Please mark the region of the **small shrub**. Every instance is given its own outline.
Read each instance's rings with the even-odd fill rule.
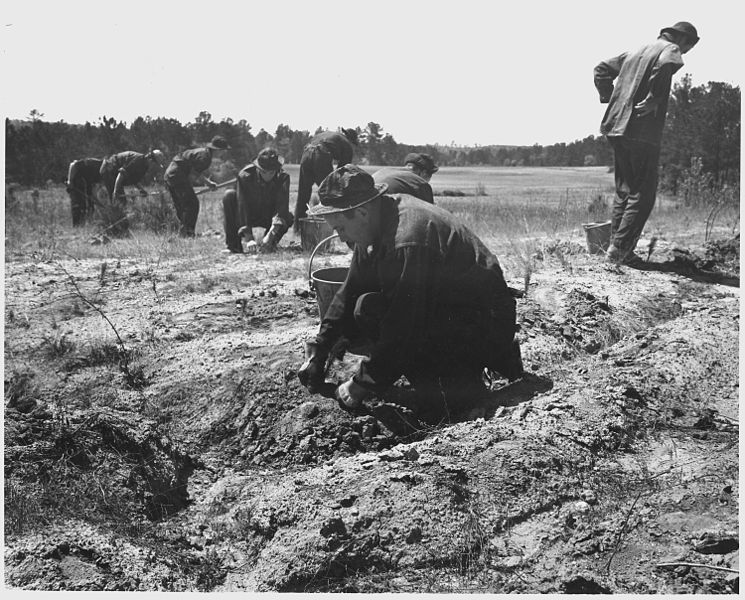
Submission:
[[[117,364],[121,357],[121,350],[116,344],[110,343],[103,343],[91,347],[85,359],[85,363],[89,366],[96,366],[110,364]]]
[[[178,230],[179,224],[171,199],[161,190],[148,197],[135,198],[130,201],[128,208],[129,219],[133,228],[152,231],[159,233],[170,233]]]
[[[34,375],[32,371],[21,371],[13,372],[9,380],[4,381],[4,397],[6,402],[9,407],[15,407],[20,401],[25,399],[30,396],[33,390],[32,382]]]
[[[208,292],[218,286],[223,284],[223,282],[211,276],[202,274],[197,282],[190,282],[185,285],[184,290],[188,293],[201,293]]]
[[[46,336],[42,338],[46,346],[47,354],[49,358],[58,358],[67,355],[75,349],[75,343],[67,338],[67,333],[63,333],[52,336]]]
[[[107,235],[113,237],[128,237],[130,224],[129,222],[125,203],[109,199],[105,191],[99,193],[96,205],[96,210],[94,216],[94,223]]]

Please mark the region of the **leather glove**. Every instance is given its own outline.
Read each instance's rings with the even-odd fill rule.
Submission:
[[[365,388],[356,383],[353,379],[350,379],[338,386],[336,390],[336,397],[340,404],[349,409],[355,409],[359,408],[364,400],[370,397],[371,393]]]
[[[305,387],[312,393],[319,393],[323,388],[325,381],[325,376],[326,356],[318,351],[318,345],[314,342],[306,342],[306,359],[299,369],[297,374],[301,384]]]

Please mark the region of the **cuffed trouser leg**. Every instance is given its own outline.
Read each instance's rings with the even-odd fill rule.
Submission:
[[[630,254],[634,249],[655,204],[658,178],[659,147],[653,145],[626,139],[621,137],[608,137],[614,151],[614,171],[616,191],[616,198],[614,202],[611,226],[612,244],[625,255]]]
[[[231,252],[238,253],[242,253],[242,246],[240,238],[238,234],[239,225],[238,214],[238,204],[236,191],[231,189],[226,191],[223,196],[224,225],[225,239],[226,246]]]
[[[191,185],[186,181],[175,180],[166,181],[166,186],[170,192],[178,218],[181,224],[179,234],[184,237],[195,237],[195,228],[199,212],[199,201]]]
[[[182,226],[181,235],[188,237],[194,237],[196,225],[198,218],[200,207],[198,198],[192,188],[190,188],[189,193],[186,194],[185,202],[184,219]]]

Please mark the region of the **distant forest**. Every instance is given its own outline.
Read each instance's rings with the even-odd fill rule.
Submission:
[[[259,150],[268,145],[274,146],[288,163],[299,163],[303,148],[315,132],[294,129],[281,123],[272,134],[262,129],[255,133],[246,119],[235,122],[230,118],[215,122],[209,112],[203,111],[191,122],[183,124],[176,119],[139,117],[129,124],[104,116],[96,123],[81,125],[44,121],[41,113],[33,109],[26,121],[6,121],[6,181],[29,186],[41,186],[49,182],[63,183],[70,162],[76,158],[101,157],[125,150],[144,152],[153,148],[160,148],[169,158],[184,149],[205,143],[217,134],[224,135],[232,146],[220,169],[226,179],[255,158]],[[740,150],[740,88],[716,81],[694,87],[689,76],[685,76],[672,90],[661,157],[661,187],[674,192],[694,161],[707,174],[714,187],[739,182]],[[364,127],[356,126],[360,141],[356,149],[355,162],[376,165],[400,165],[408,152],[427,152],[442,166],[612,166],[613,153],[606,139],[599,135],[567,143],[525,146],[504,146],[498,145],[467,147],[436,145],[412,145],[400,143],[378,123],[370,122]]]

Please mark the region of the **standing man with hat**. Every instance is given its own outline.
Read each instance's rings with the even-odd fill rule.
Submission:
[[[94,208],[94,201],[93,188],[95,184],[101,182],[101,173],[102,159],[92,158],[86,158],[72,161],[69,166],[66,188],[71,200],[72,220],[73,227],[85,224],[86,220],[92,216]]]
[[[404,158],[404,168],[384,168],[374,173],[373,177],[376,183],[386,183],[388,194],[397,194],[401,193],[408,194],[434,205],[433,191],[429,183],[432,175],[440,169],[428,154],[410,153]]]
[[[611,229],[611,245],[608,251],[609,261],[632,265],[641,261],[634,250],[655,202],[658,179],[658,167],[661,142],[673,74],[684,65],[682,55],[688,52],[699,40],[696,28],[688,22],[679,22],[672,26],[662,29],[657,40],[632,52],[627,52],[598,64],[594,70],[594,82],[600,96],[600,102],[608,104],[600,129],[614,149],[616,197],[613,209]]]
[[[343,338],[351,340],[369,339],[372,343],[369,356],[362,360],[356,375],[336,388],[336,397],[345,408],[356,409],[365,399],[386,394],[403,374],[412,385],[410,407],[426,420],[437,420],[466,409],[486,391],[482,375],[485,368],[493,369],[512,381],[523,375],[519,346],[514,338],[516,327],[515,302],[507,286],[499,262],[483,243],[448,211],[406,195],[387,196],[385,184],[375,184],[372,176],[356,165],[348,164],[332,172],[322,183],[319,190],[320,204],[311,208],[310,214],[323,216],[344,242],[355,244],[349,273],[324,315],[317,338],[307,345],[307,357],[297,376],[312,393],[324,390],[326,364],[333,347]]]
[[[226,190],[223,199],[225,237],[227,250],[234,253],[242,253],[241,236],[252,238],[252,227],[261,227],[266,230],[260,248],[260,252],[272,252],[293,223],[293,218],[289,211],[289,198],[290,176],[282,170],[283,160],[273,148],[264,148],[258,155],[254,162],[243,168],[238,175],[235,189]]]
[[[172,198],[180,224],[179,234],[184,237],[194,237],[196,224],[199,212],[199,201],[193,187],[193,183],[201,182],[213,189],[218,185],[203,173],[209,169],[213,158],[222,158],[229,148],[227,140],[223,136],[217,135],[204,147],[189,149],[177,154],[172,160],[165,173],[164,180]]]
[[[121,202],[125,199],[124,189],[125,185],[133,185],[137,187],[141,195],[146,196],[147,192],[141,184],[141,182],[149,170],[151,164],[157,164],[160,168],[164,161],[164,154],[159,150],[155,149],[143,154],[131,151],[125,151],[109,156],[103,160],[100,169],[101,179],[106,188],[111,200],[116,199]]]
[[[300,164],[298,187],[298,194],[294,211],[296,232],[298,230],[300,220],[306,216],[312,192],[313,185],[320,185],[326,176],[337,166],[341,166],[352,162],[354,150],[353,145],[358,145],[358,136],[356,130],[341,128],[341,132],[324,131],[314,136],[304,149],[301,157]]]

